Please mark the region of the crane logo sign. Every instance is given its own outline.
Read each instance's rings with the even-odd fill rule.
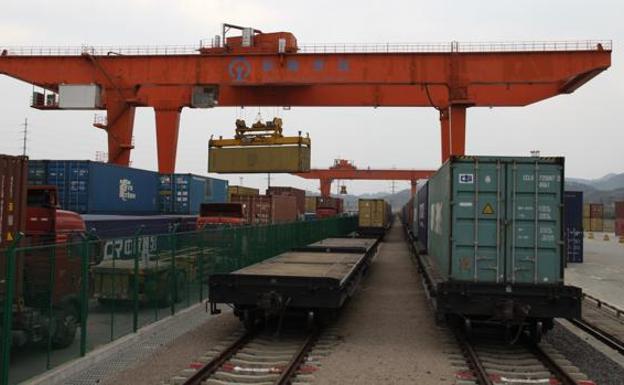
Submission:
[[[119,186],[119,198],[123,201],[133,200],[136,199],[136,193],[134,192],[134,188],[132,183],[130,180],[126,179],[120,179]]]
[[[251,65],[247,59],[243,57],[239,57],[232,59],[228,67],[228,71],[231,78],[235,81],[244,81],[250,75],[251,71]]]

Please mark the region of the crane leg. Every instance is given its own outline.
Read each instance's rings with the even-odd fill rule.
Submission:
[[[178,140],[180,115],[180,110],[168,110],[155,109],[156,121],[157,146],[158,158],[158,162],[159,172],[164,173],[174,173],[175,171],[176,156]]]
[[[105,127],[108,137],[108,162],[125,166],[129,166],[131,150],[135,147],[132,144],[132,137],[135,111],[135,107],[124,103],[113,103],[107,104],[107,123]]]
[[[325,197],[329,197],[331,194],[331,187],[332,179],[320,179],[320,184],[321,196]]]
[[[440,111],[442,164],[452,155],[465,155],[465,141],[466,105],[452,105]]]
[[[411,185],[411,193],[410,198],[412,198],[416,196],[417,188],[417,180],[412,180],[410,181]]]

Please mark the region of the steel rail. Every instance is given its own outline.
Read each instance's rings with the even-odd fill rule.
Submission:
[[[575,380],[557,363],[545,352],[542,349],[538,344],[532,343],[527,343],[526,346],[539,360],[556,378],[560,383],[562,385],[577,385],[577,381]]]
[[[201,368],[185,381],[181,385],[200,385],[204,380],[215,372],[255,336],[255,332],[247,332],[242,336],[236,340],[218,355]]]
[[[281,373],[279,377],[275,383],[277,385],[289,385],[292,383],[292,379],[303,362],[303,361],[317,340],[320,334],[319,330],[315,328],[308,336],[302,344],[291,360]]]
[[[598,340],[602,343],[617,351],[619,354],[624,355],[624,341],[621,340],[588,321],[584,319],[569,319],[570,322],[577,327],[587,333]]]
[[[483,365],[477,353],[473,347],[464,335],[459,331],[455,330],[454,333],[464,354],[469,366],[472,370],[474,374],[479,385],[494,385],[493,381],[490,377]]]

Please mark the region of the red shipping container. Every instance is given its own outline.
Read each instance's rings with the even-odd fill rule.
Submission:
[[[293,196],[296,198],[297,210],[299,215],[303,215],[305,212],[305,191],[297,188],[280,186],[270,186],[266,191],[266,195],[282,195]]]
[[[297,220],[297,207],[296,198],[292,196],[278,195],[271,196],[261,195],[254,196],[234,194],[231,197],[231,202],[236,203],[243,203],[244,207],[244,212],[247,222],[252,225],[272,224],[279,223],[292,222]]]
[[[615,232],[616,236],[623,236],[624,238],[624,218],[619,218],[615,220]]]
[[[617,201],[619,202],[615,202],[615,218],[624,220],[624,201]]]
[[[590,204],[590,218],[603,218],[604,212],[604,205],[602,204]]]

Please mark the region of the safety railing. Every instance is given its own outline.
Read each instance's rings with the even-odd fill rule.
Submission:
[[[16,247],[0,252],[0,346],[1,368],[0,385],[18,383],[86,353],[100,346],[206,299],[208,295],[208,278],[210,274],[233,271],[289,250],[333,236],[345,235],[355,230],[358,221],[353,216],[310,221],[261,226],[214,228],[200,231],[143,236],[139,233],[133,236],[104,240],[76,237],[73,242]]]
[[[465,42],[421,43],[387,43],[365,44],[344,43],[338,44],[305,44],[298,47],[300,53],[416,53],[438,53],[461,52],[528,52],[551,51],[575,51],[612,50],[612,40],[583,40],[581,41],[533,41],[511,42]]]
[[[299,45],[298,52],[303,53],[331,54],[338,53],[427,53],[472,52],[520,52],[573,51],[612,50],[612,40],[571,40],[566,41],[474,42],[402,43],[380,43],[362,44],[358,43],[308,44]],[[0,55],[35,56],[72,56],[87,54],[102,56],[119,55],[180,55],[199,54],[201,48],[210,47],[203,40],[199,46],[191,45],[147,46],[29,46],[0,47]]]
[[[97,56],[130,55],[179,55],[198,54],[198,46],[184,45],[142,46],[84,46],[10,46],[4,47],[0,46],[0,55],[5,56],[11,55],[20,56],[76,56],[86,54]]]

